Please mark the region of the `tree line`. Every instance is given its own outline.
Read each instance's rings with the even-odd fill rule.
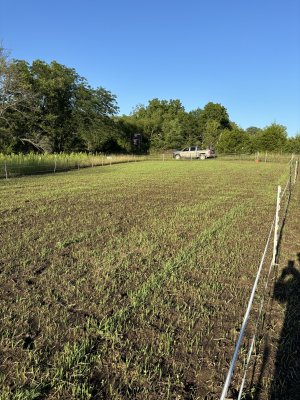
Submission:
[[[156,98],[149,101],[147,105],[137,105],[130,115],[119,116],[116,96],[103,87],[93,88],[72,68],[67,67],[55,61],[48,63],[37,59],[30,64],[23,60],[12,60],[2,47],[0,49],[0,152],[6,153],[34,151],[49,152],[72,152],[77,151],[127,153],[142,153],[180,148],[190,145],[197,145],[214,148],[220,153],[251,153],[259,151],[300,153],[300,135],[288,138],[286,126],[274,123],[264,128],[250,127],[244,130],[231,120],[226,109],[222,104],[208,102],[203,109],[200,108],[187,112],[179,99],[161,100]]]

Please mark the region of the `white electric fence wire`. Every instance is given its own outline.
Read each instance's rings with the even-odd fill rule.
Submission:
[[[283,198],[286,191],[290,184],[290,182],[288,181],[283,191],[280,196],[280,200],[281,199]]]
[[[253,350],[258,330],[258,328],[263,309],[264,302],[265,300],[265,296],[268,286],[269,281],[274,264],[271,261],[270,265],[265,285],[264,286],[264,292],[259,311],[255,327],[255,330],[251,343],[248,353],[246,362],[244,366],[244,375],[241,384],[239,392],[238,400],[241,400],[241,398],[245,382],[246,376],[248,369]],[[273,225],[275,220],[274,218]]]
[[[291,169],[290,172],[290,178],[287,182],[285,187],[281,194],[280,198],[282,199],[283,198],[285,193],[287,189],[290,185],[291,181]],[[293,159],[292,157],[291,160],[287,163],[290,165],[292,163]]]
[[[276,212],[272,223],[267,241],[261,260],[251,294],[246,311],[240,333],[235,349],[231,362],[230,366],[223,389],[220,400],[225,400],[226,398],[230,382],[233,374],[239,351],[244,334],[248,321],[250,312],[252,305],[258,282],[262,269],[264,261],[270,241],[273,229],[276,222],[278,218],[277,210],[278,204],[277,205]],[[242,395],[243,388],[245,383],[246,375],[251,357],[254,346],[258,328],[260,318],[262,313],[264,301],[265,291],[267,290],[268,284],[272,269],[274,265],[274,253],[273,255],[273,259],[270,265],[268,274],[264,288],[264,292],[256,323],[255,330],[248,353],[246,361],[244,367],[244,373],[239,391],[238,400],[240,400]],[[279,190],[278,196],[281,201],[288,187],[290,187],[290,178],[285,187],[284,191],[280,194],[280,187],[278,188]],[[287,207],[285,211],[287,211]]]
[[[271,238],[274,224],[275,220],[275,216],[271,227],[267,241],[261,260],[257,273],[255,281],[252,290],[248,304],[247,309],[245,313],[242,325],[233,356],[230,365],[229,369],[223,389],[220,400],[225,400],[233,373],[237,359],[239,351],[244,334],[248,321],[250,312],[252,305],[257,286],[264,262],[267,252]]]

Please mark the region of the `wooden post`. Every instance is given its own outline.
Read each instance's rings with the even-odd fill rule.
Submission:
[[[275,217],[274,236],[274,240],[273,253],[272,264],[274,265],[276,264],[276,260],[278,247],[278,242],[279,236],[278,238],[279,226],[279,218],[280,204],[281,186],[278,186],[277,198],[276,213]]]
[[[56,172],[57,162],[55,158],[54,163],[54,174]]]

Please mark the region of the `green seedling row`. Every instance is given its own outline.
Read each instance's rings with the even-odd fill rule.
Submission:
[[[274,214],[277,185],[286,182],[289,167],[283,164],[208,160],[205,162],[167,162],[127,163],[79,170],[58,174],[13,178],[0,181],[1,246],[0,251],[0,342],[0,399],[209,399],[218,398],[268,233]]]

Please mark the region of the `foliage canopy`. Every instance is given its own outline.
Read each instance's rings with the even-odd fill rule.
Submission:
[[[41,60],[35,60],[30,64],[23,60],[11,60],[4,49],[0,47],[0,151],[5,153],[30,151],[63,152],[79,151],[98,152],[145,152],[180,148],[190,145],[197,145],[214,148],[223,153],[237,152],[270,151],[300,152],[299,135],[293,138],[288,138],[286,128],[281,125],[274,123],[262,129],[252,126],[244,130],[231,121],[226,108],[221,104],[210,102],[203,107],[187,112],[179,99],[161,100],[157,98],[148,101],[148,105],[138,105],[130,115],[117,116],[118,110],[117,97],[104,87],[92,88],[84,77],[80,76],[75,70],[53,61],[48,64]]]

